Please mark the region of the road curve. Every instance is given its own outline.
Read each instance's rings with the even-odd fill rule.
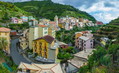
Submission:
[[[16,65],[19,65],[21,61],[22,62],[29,63],[30,65],[30,62],[25,59],[22,55],[23,54],[19,54],[16,44],[18,41],[18,39],[13,39],[15,40],[11,40],[11,43],[10,54],[13,60]]]

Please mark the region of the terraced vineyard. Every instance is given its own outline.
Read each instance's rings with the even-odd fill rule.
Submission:
[[[117,39],[117,42],[119,42],[119,25],[115,25],[110,24],[106,25],[100,28],[100,30],[96,31],[98,32],[93,35],[97,38],[104,37],[108,37],[110,39]]]

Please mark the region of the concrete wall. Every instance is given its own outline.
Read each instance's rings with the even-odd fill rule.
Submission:
[[[39,38],[38,33],[38,27],[35,27],[34,30],[34,39],[35,39]]]
[[[29,28],[29,48],[32,49],[32,42],[34,39],[34,27],[30,27],[32,28]]]
[[[41,37],[43,36],[43,29],[44,28],[40,27],[38,29],[38,36]]]
[[[48,59],[50,59],[55,60],[55,56],[56,56],[55,50],[53,50],[49,48],[48,51]]]

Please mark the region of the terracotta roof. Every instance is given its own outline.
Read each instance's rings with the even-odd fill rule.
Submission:
[[[49,24],[56,24],[56,22],[52,21],[50,21]]]
[[[48,35],[47,35],[43,37],[41,37],[35,40],[43,39],[47,41],[47,42],[51,44],[53,42],[54,38],[52,36]]]
[[[0,30],[0,32],[10,32],[12,30],[8,28],[1,27]]]
[[[83,34],[88,33],[88,31],[82,31]]]
[[[61,68],[60,64],[37,64],[33,63],[31,64],[23,63],[21,62],[18,68],[21,69],[19,68],[27,70],[28,69],[35,71],[35,73],[63,73],[62,69]]]
[[[97,21],[96,24],[101,25],[104,23],[100,21]]]
[[[39,25],[39,27],[48,27],[45,25]]]

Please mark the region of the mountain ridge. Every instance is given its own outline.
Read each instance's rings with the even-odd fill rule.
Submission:
[[[22,15],[31,15],[31,14],[19,8],[13,4],[11,3],[0,1],[0,22],[5,23],[5,22],[10,20],[11,17],[18,17]]]
[[[51,2],[53,1],[47,0],[49,1],[33,1],[19,2],[14,3],[16,6],[27,12],[29,12],[33,14],[35,16],[39,18],[39,17],[42,18],[44,17],[52,20],[54,19],[55,15],[58,15],[60,17],[68,15],[68,16],[84,18],[88,19],[94,22],[97,20],[94,18],[94,17],[83,11],[81,11],[73,7],[74,6],[60,4],[56,3]]]

